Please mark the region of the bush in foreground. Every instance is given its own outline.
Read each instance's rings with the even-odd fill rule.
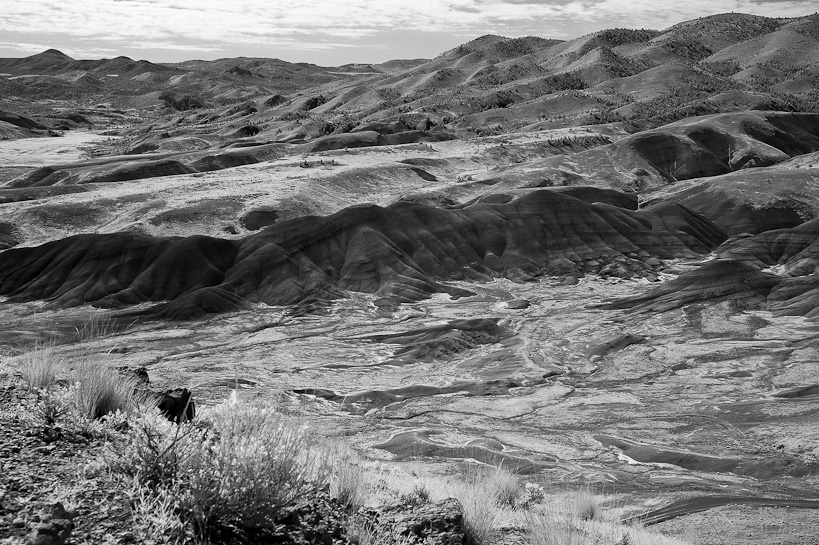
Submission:
[[[205,412],[198,422],[173,425],[156,412],[140,417],[124,440],[112,444],[107,460],[114,473],[133,479],[136,487],[150,486],[155,495],[147,499],[142,493],[139,504],[167,514],[169,504],[163,497],[169,496],[179,499],[174,510],[182,524],[201,543],[219,542],[237,536],[264,536],[273,532],[289,507],[304,499],[313,497],[329,485],[331,465],[326,450],[317,446],[305,427],[279,413],[272,406],[226,403]],[[173,524],[164,524],[162,528],[173,528]]]

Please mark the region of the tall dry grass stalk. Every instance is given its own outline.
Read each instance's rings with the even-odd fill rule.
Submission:
[[[75,328],[77,341],[81,343],[96,340],[116,333],[119,329],[119,324],[109,315],[101,313],[94,313],[87,318],[81,326]]]

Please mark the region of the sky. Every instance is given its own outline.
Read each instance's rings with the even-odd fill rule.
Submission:
[[[158,62],[235,57],[265,57],[330,66],[352,63],[378,63],[393,59],[430,58],[480,36],[492,33],[510,37],[534,35],[546,38],[570,39],[598,30],[617,27],[663,29],[685,20],[718,13],[737,12],[776,17],[799,17],[819,11],[817,0],[288,0],[37,0],[4,0],[0,15],[0,57],[24,57],[53,47],[77,59],[109,58],[121,55]]]

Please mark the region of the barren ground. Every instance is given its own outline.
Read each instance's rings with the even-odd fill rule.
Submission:
[[[454,301],[444,294],[388,312],[377,310],[373,296],[358,294],[335,302],[325,314],[295,317],[285,308],[258,306],[248,311],[195,322],[135,322],[121,330],[77,343],[68,341],[90,323],[106,323],[108,313],[85,307],[54,311],[43,302],[0,305],[0,350],[9,355],[29,341],[56,339],[70,355],[104,354],[112,366],[147,367],[153,383],[193,389],[198,404],[216,403],[237,390],[242,397],[277,397],[297,410],[321,436],[344,438],[366,457],[399,464],[419,460],[441,475],[458,471],[465,459],[501,464],[552,490],[586,483],[631,514],[639,514],[674,501],[706,495],[803,499],[815,499],[819,461],[819,394],[774,398],[771,393],[814,384],[819,325],[800,317],[780,317],[727,302],[699,304],[658,315],[633,315],[593,306],[646,291],[649,282],[588,277],[571,286],[550,278],[522,284],[505,281],[457,284],[478,294]],[[302,156],[215,172],[91,186],[84,192],[0,205],[1,214],[22,227],[23,246],[81,232],[110,232],[136,227],[160,234],[206,234],[230,237],[245,231],[235,220],[246,209],[262,207],[325,214],[365,201],[387,204],[405,194],[458,187],[457,176],[490,171],[484,153],[498,142],[457,142],[314,154],[305,169]],[[662,522],[656,529],[697,543],[819,543],[819,516],[815,510],[744,506],[727,506]],[[102,138],[92,133],[71,132],[68,137],[0,142],[0,167],[31,166],[80,159],[81,147]],[[460,319],[496,319],[503,335],[447,333],[419,351],[401,352],[407,346],[370,337],[428,330]],[[422,157],[442,160],[436,182],[405,174],[403,160]],[[164,213],[207,201],[215,202],[212,214],[197,214],[185,221],[149,222]],[[70,210],[63,216],[53,216],[50,208]],[[665,263],[672,270],[685,268],[685,263]],[[557,133],[542,133],[527,138],[551,138]],[[221,217],[227,201],[237,204]],[[665,272],[661,283],[676,276]]]

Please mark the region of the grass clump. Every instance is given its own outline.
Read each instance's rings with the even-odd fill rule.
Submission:
[[[405,493],[400,496],[401,503],[411,506],[414,505],[421,505],[431,501],[431,495],[429,490],[425,484],[419,481],[418,483],[414,484],[411,490]]]
[[[125,376],[120,373],[92,360],[83,360],[75,366],[72,378],[76,388],[74,392],[76,407],[80,414],[90,419],[97,419],[110,413],[129,411],[148,400],[148,396],[138,392],[139,383],[135,377]]]
[[[404,536],[396,535],[392,528],[381,526],[368,519],[362,517],[354,516],[349,519],[346,525],[346,541],[351,545],[412,545],[418,542],[411,536]]]
[[[63,357],[55,351],[52,347],[40,345],[35,345],[33,349],[20,355],[16,358],[20,373],[29,391],[40,390],[50,390],[56,382],[58,374],[64,366],[65,362]]]
[[[530,543],[538,545],[688,545],[685,541],[650,532],[638,526],[623,524],[618,514],[604,508],[598,497],[588,488],[576,492],[555,495],[536,507],[525,510],[524,515]]]
[[[602,515],[601,506],[598,499],[591,490],[587,488],[583,488],[574,495],[572,503],[574,513],[579,520],[587,521],[600,519]]]
[[[462,525],[466,545],[481,545],[487,543],[492,530],[498,516],[498,511],[495,501],[495,490],[484,472],[473,472],[466,480],[455,487],[454,496],[461,504],[463,512]]]
[[[364,486],[365,472],[360,461],[349,449],[345,449],[341,452],[336,453],[332,475],[330,493],[346,510],[352,511],[364,504],[365,494]]]
[[[486,481],[489,492],[499,506],[515,509],[521,493],[520,481],[518,476],[499,465],[495,470],[490,473]]]
[[[147,392],[140,392],[136,378],[126,376],[85,355],[78,357],[76,362],[71,361],[55,347],[37,344],[31,349],[9,360],[19,373],[28,390],[27,403],[28,408],[24,413],[32,428],[36,429],[45,440],[55,440],[60,438],[79,439],[97,435],[105,435],[115,427],[114,420],[123,425],[128,414],[155,403]]]

